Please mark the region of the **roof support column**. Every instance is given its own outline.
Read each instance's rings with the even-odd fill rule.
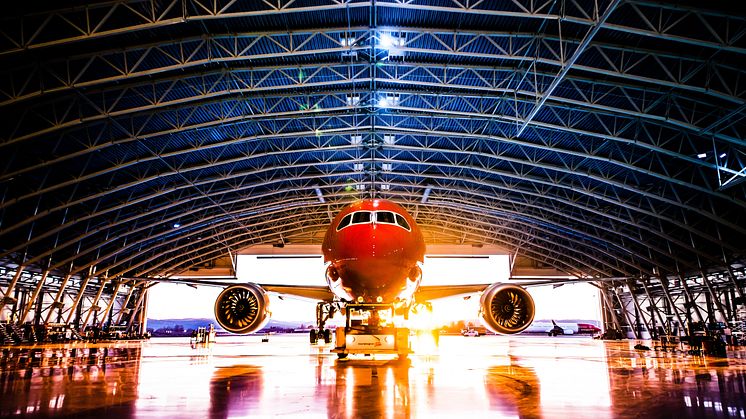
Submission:
[[[621,326],[615,312],[614,313],[614,308],[612,303],[608,296],[608,287],[601,287],[601,291],[600,293],[604,302],[605,308],[604,312],[609,314],[612,322],[614,326],[617,330],[621,331]],[[603,326],[606,327],[606,325]]]
[[[63,303],[61,299],[64,294],[64,292],[69,281],[72,276],[72,273],[68,273],[64,278],[50,308],[45,320],[45,324],[50,322],[51,319],[54,312],[54,308],[61,308]]]
[[[744,294],[743,290],[739,286],[735,275],[733,272],[731,265],[727,261],[725,265],[730,279],[742,302],[746,302],[746,297]],[[738,304],[734,305],[734,309],[738,306],[736,305]]]
[[[119,315],[118,315],[116,323],[117,324],[121,323],[122,320],[127,310],[127,306],[136,288],[136,284],[133,280],[133,283],[120,309]]]
[[[147,294],[148,289],[156,283],[150,283],[152,284],[142,286],[141,290],[130,318],[127,329],[129,332],[134,324],[136,318],[140,317],[140,334],[144,333],[147,329],[146,330],[147,322]]]
[[[699,307],[696,303],[696,299],[692,297],[689,287],[685,278],[680,274],[678,276],[681,282],[684,291],[696,315],[700,322],[704,322],[705,318],[702,315]]]
[[[16,302],[14,298],[10,296],[16,285],[23,271],[24,267],[21,263],[17,268],[12,280],[5,292],[3,297],[0,301],[0,311],[2,311],[6,304],[12,304]]]
[[[629,313],[625,305],[616,289],[616,287],[612,287],[612,290],[620,306],[625,319],[627,323],[633,330],[634,335],[636,339],[641,339],[640,335],[637,329],[633,324],[629,316]]]
[[[656,304],[651,294],[650,293],[645,281],[641,281],[642,286],[650,304],[651,316],[653,311],[657,315],[661,325],[665,326],[666,322]]]
[[[67,324],[70,324],[75,314],[77,308],[83,297],[86,288],[92,276],[90,272],[85,278],[80,286],[78,293],[69,311],[69,314],[67,320]]]
[[[627,281],[627,286],[630,292],[631,297],[634,304],[636,308],[639,313],[640,317],[642,317],[643,322],[649,333],[652,337],[653,330],[648,320],[645,316],[645,311],[641,307],[637,298],[635,294],[635,288],[634,281]],[[652,318],[652,313],[650,315]]]
[[[42,274],[42,275],[36,287],[30,297],[28,302],[26,306],[19,316],[18,321],[19,324],[23,324],[26,317],[32,308],[34,303],[36,302],[36,299],[40,292],[43,287],[49,272],[47,269]]]
[[[99,289],[88,311],[85,319],[81,326],[81,330],[85,330],[85,329],[89,322],[91,315],[94,311],[100,310],[100,307],[96,306],[104,290],[105,284],[106,286],[107,279],[102,279]]]
[[[716,294],[712,288],[707,277],[705,272],[701,271],[702,278],[707,289],[709,294],[713,300],[724,321],[728,321],[729,319],[723,306],[720,298]]]
[[[106,317],[112,308],[116,300],[118,292],[123,282],[124,281],[118,281],[114,289],[111,297],[108,303],[99,320],[100,324],[104,323]]]
[[[670,306],[678,321],[681,328],[685,328],[686,324],[681,317],[679,310],[672,298],[667,283],[668,279],[662,274],[659,278],[662,287],[666,298]],[[659,272],[661,268],[658,268]]]

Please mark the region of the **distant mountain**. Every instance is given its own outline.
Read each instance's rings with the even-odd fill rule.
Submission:
[[[148,329],[172,328],[177,325],[181,325],[185,330],[192,329],[196,329],[200,327],[207,327],[212,323],[217,331],[224,331],[214,319],[206,318],[185,318],[183,319],[148,319],[147,324]],[[265,328],[270,328],[272,327],[286,329],[295,329],[306,323],[290,321],[280,321],[271,319]]]

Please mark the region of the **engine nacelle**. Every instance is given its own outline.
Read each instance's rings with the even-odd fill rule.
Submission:
[[[218,323],[227,331],[237,334],[247,334],[258,330],[265,326],[270,317],[269,306],[269,297],[265,290],[255,283],[228,286],[220,293],[215,303],[215,317]]]
[[[513,334],[521,332],[531,324],[534,318],[535,310],[533,299],[525,289],[515,284],[496,283],[487,288],[482,295],[480,301],[480,317],[485,327],[498,334]]]

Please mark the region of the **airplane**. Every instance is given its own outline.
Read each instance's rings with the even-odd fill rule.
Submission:
[[[310,286],[250,283],[233,284],[192,279],[191,284],[225,287],[215,302],[215,316],[218,323],[227,331],[237,334],[247,334],[260,330],[268,321],[270,316],[268,292],[308,298],[318,301],[316,311],[316,328],[310,331],[310,343],[316,343],[321,339],[331,344],[331,331],[325,328],[326,322],[337,312],[345,313],[345,327],[336,327],[334,351],[341,360],[351,354],[390,353],[405,359],[410,353],[408,329],[395,326],[394,318],[408,318],[409,314],[420,309],[432,309],[429,301],[450,296],[481,292],[479,318],[488,329],[497,334],[514,334],[525,330],[533,321],[535,310],[534,301],[523,286],[513,283],[504,283],[430,286],[421,284],[425,249],[423,236],[413,217],[400,205],[384,199],[363,199],[348,205],[339,212],[328,227],[322,245],[323,258],[326,265],[326,286]],[[185,279],[147,278],[153,281],[191,283]],[[546,282],[541,282],[523,285],[540,285]]]
[[[533,322],[530,326],[524,329],[524,333],[545,333],[549,336],[585,334],[594,334],[602,330],[598,327],[589,323],[565,322],[558,323],[554,320],[551,320],[551,323],[544,320],[538,320]]]

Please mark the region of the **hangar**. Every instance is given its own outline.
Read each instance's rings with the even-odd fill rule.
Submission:
[[[372,0],[266,1],[203,0],[65,1],[5,5],[0,27],[0,287],[0,340],[5,344],[34,344],[53,323],[76,330],[124,325],[129,333],[144,333],[148,290],[158,278],[232,276],[235,254],[255,246],[318,245],[336,212],[359,198],[380,198],[398,203],[415,217],[428,245],[500,246],[512,255],[514,276],[560,275],[599,286],[606,327],[634,339],[744,330],[746,221],[746,96],[743,64],[746,53],[746,16],[735,4],[715,2],[589,1]]]

